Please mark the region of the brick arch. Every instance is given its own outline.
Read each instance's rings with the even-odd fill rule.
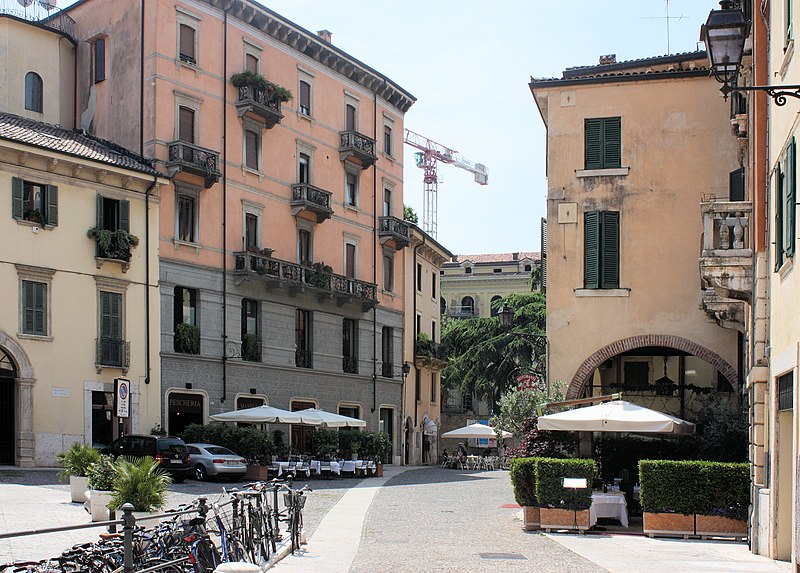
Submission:
[[[597,351],[582,363],[575,373],[567,391],[567,399],[581,398],[585,384],[594,371],[605,361],[624,352],[638,348],[653,346],[654,347],[666,347],[682,351],[702,359],[713,366],[724,375],[734,388],[738,386],[738,374],[735,368],[724,359],[716,353],[687,339],[678,336],[668,335],[640,335],[619,340],[604,347]]]

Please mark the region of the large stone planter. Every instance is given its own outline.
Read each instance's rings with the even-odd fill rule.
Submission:
[[[541,518],[541,511],[539,507],[527,506],[523,506],[523,515],[524,529],[528,531],[537,530],[540,528]]]
[[[739,539],[743,539],[747,537],[747,522],[744,520],[737,520],[722,516],[696,515],[696,534],[703,538],[708,537],[733,537]]]
[[[540,508],[540,528],[548,532],[552,530],[572,530],[585,531],[590,527],[589,522],[589,509],[576,511],[557,508]]]
[[[93,522],[105,521],[109,519],[109,514],[108,505],[111,501],[112,491],[94,490],[89,490],[86,493],[90,510],[91,520]]]
[[[76,503],[85,503],[85,493],[88,488],[88,478],[81,476],[74,476],[70,475],[69,479],[71,502]]]
[[[658,535],[677,535],[685,538],[691,535],[695,535],[695,516],[676,513],[656,513],[644,512],[643,517],[643,529],[644,533],[651,537]]]
[[[136,519],[136,524],[146,528],[151,528],[159,523],[159,519],[147,519],[140,523],[140,520],[157,515],[160,515],[164,513],[162,510],[158,510],[154,511],[133,511],[132,514]],[[117,517],[120,518],[125,514],[120,510],[118,513]]]
[[[246,472],[244,478],[251,480],[264,481],[269,479],[268,473],[269,471],[269,466],[259,465],[254,465],[248,464]]]

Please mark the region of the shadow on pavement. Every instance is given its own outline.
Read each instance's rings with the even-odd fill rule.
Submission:
[[[472,482],[479,480],[495,479],[507,472],[501,470],[493,471],[478,471],[447,469],[435,466],[420,468],[406,471],[395,476],[388,480],[384,486],[397,486],[457,482]]]

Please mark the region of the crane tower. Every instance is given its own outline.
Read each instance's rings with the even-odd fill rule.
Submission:
[[[423,169],[424,197],[423,222],[423,230],[435,239],[437,234],[438,183],[437,164],[439,162],[450,164],[473,173],[475,182],[481,185],[485,185],[489,182],[485,164],[473,163],[462,156],[456,151],[429,139],[408,129],[405,129],[405,143],[419,150],[415,155],[416,167]]]

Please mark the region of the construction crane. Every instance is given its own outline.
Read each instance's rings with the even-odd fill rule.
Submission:
[[[405,143],[422,151],[415,153],[415,160],[417,167],[423,169],[424,195],[423,230],[435,239],[437,232],[438,185],[437,163],[442,162],[468,171],[474,174],[474,181],[481,185],[485,185],[489,182],[485,164],[473,163],[462,156],[456,151],[429,139],[408,129],[405,129]]]

